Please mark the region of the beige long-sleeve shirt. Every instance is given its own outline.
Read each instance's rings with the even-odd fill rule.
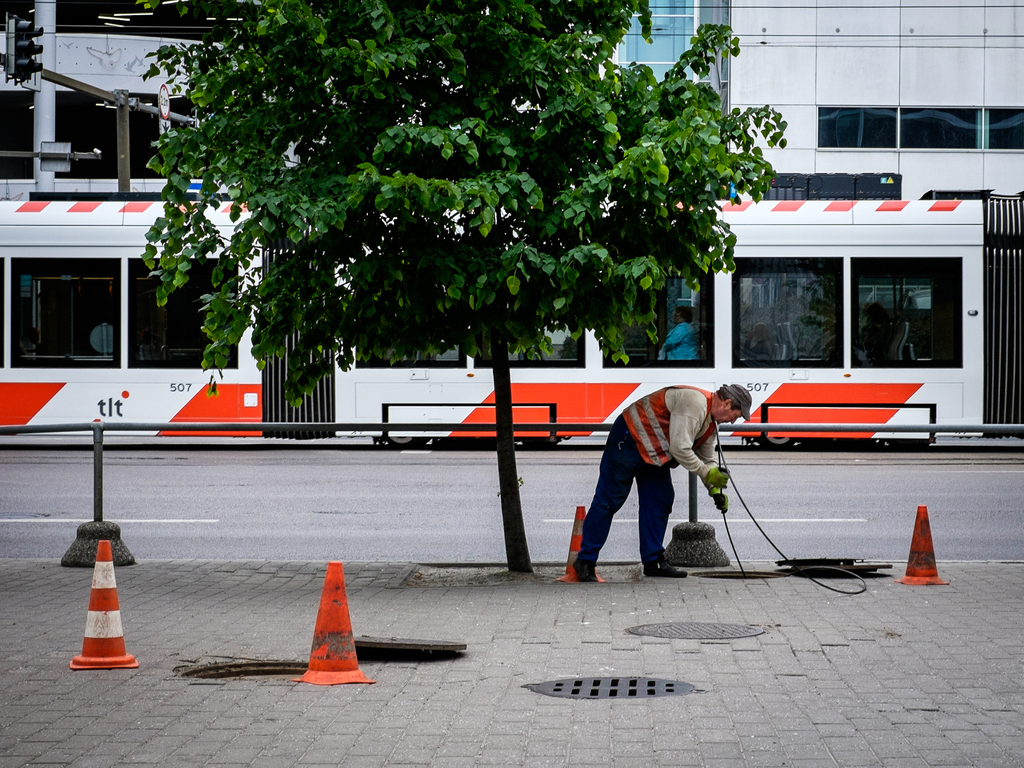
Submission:
[[[706,396],[700,391],[692,389],[681,389],[669,388],[665,396],[665,404],[670,413],[669,438],[670,442],[669,451],[673,458],[686,470],[697,475],[710,491],[707,475],[711,468],[718,465],[714,462],[714,454],[717,443],[716,434],[713,432],[704,443],[695,449],[694,444],[712,423]]]

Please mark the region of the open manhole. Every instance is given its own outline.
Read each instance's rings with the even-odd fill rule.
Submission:
[[[184,677],[199,679],[218,679],[256,677],[291,677],[300,676],[305,673],[308,667],[308,663],[282,660],[268,660],[264,661],[237,661],[177,667],[174,671]]]
[[[763,628],[741,625],[718,623],[678,622],[674,623],[649,624],[630,627],[625,630],[630,634],[672,639],[716,640],[723,639],[732,639],[756,636],[764,632]]]
[[[691,575],[706,578],[729,579],[764,579],[785,577],[791,575],[787,572],[774,571],[730,570],[728,571],[715,571],[691,572]]]
[[[581,677],[557,680],[521,686],[537,693],[555,697],[589,699],[612,698],[641,699],[689,694],[695,690],[694,686],[684,682],[640,677],[608,677],[604,678]]]
[[[453,658],[466,649],[466,643],[446,641],[359,636],[353,639],[359,661],[426,661]],[[176,668],[175,672],[185,677],[204,679],[255,677],[275,677],[303,675],[308,667],[308,663],[284,660],[237,660],[207,664],[185,665]]]
[[[877,575],[878,569],[892,569],[892,563],[867,562],[861,559],[847,558],[809,558],[805,559],[795,559],[779,560],[775,563],[794,575],[815,575],[825,577],[857,576],[862,574]]]

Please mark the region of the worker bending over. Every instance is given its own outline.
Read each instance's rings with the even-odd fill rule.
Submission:
[[[613,517],[626,501],[635,479],[638,488],[640,552],[645,576],[682,578],[687,573],[670,565],[664,555],[664,539],[674,499],[671,467],[680,466],[699,477],[722,512],[727,510],[729,501],[724,491],[729,476],[713,462],[717,441],[715,424],[730,423],[741,417],[750,420],[751,395],[744,386],[733,384],[723,386],[713,393],[690,386],[672,386],[654,392],[629,405],[614,421],[602,457],[596,492],[583,525],[582,542],[574,567],[580,582],[596,582],[595,568],[599,553],[608,536]]]

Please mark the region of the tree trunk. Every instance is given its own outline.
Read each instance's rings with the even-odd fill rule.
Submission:
[[[495,399],[496,437],[499,485],[507,561],[510,572],[533,573],[528,547],[522,509],[515,453],[510,373],[507,342],[503,339],[493,337],[491,346]]]

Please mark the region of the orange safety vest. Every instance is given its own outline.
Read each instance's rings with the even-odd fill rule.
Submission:
[[[707,401],[706,420],[710,413],[713,393],[694,387],[679,385],[661,389],[644,397],[627,407],[623,413],[624,420],[637,446],[639,453],[646,463],[661,467],[674,460],[669,451],[670,443],[670,412],[666,405],[665,394],[670,389],[692,389],[702,393]],[[714,432],[714,421],[693,444],[694,449],[701,446]]]

